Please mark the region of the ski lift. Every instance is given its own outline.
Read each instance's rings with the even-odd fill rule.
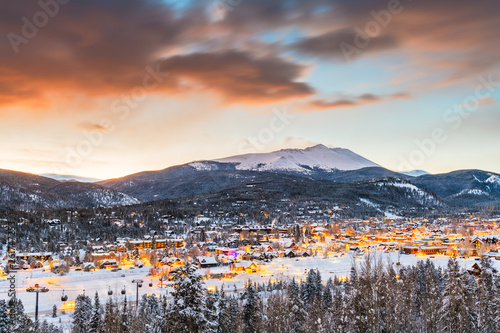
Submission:
[[[66,302],[68,300],[68,296],[64,293],[64,289],[62,293],[61,300],[62,302]]]
[[[142,283],[138,283],[138,287],[141,288],[142,287]]]
[[[153,287],[153,282],[149,282],[149,287]]]
[[[121,294],[124,295],[126,294],[126,290],[125,287],[121,290]]]
[[[109,286],[108,295],[112,296],[110,295],[113,295],[113,292]]]

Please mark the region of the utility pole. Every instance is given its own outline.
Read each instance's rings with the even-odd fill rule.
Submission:
[[[35,287],[30,287],[25,290],[28,292],[32,292],[36,293],[36,298],[35,317],[35,322],[38,322],[38,306],[39,294],[40,292],[45,293],[46,293],[50,290],[49,289],[45,287],[41,287],[37,284],[35,284]]]
[[[136,284],[136,308],[138,308],[138,304],[139,300],[138,295],[138,290],[141,286],[142,287],[143,280],[139,280],[141,279],[138,280],[134,280],[131,282]]]

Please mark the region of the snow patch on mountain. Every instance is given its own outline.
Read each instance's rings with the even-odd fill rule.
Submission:
[[[436,197],[414,185],[406,181],[399,179],[388,179],[380,181],[376,181],[375,185],[382,187],[394,187],[402,189],[406,192],[405,196],[409,198],[414,198],[418,202],[423,205],[430,204],[437,205],[441,205],[441,203]]]
[[[485,183],[490,183],[496,185],[500,185],[500,177],[497,175],[491,175],[487,180],[486,178]]]
[[[213,163],[209,163],[198,161],[200,162],[194,162],[187,164],[190,166],[194,168],[198,171],[213,171],[217,170],[217,165],[211,164]]]
[[[347,149],[339,148],[329,148],[323,145],[318,145],[304,149],[285,149],[269,153],[257,153],[241,155],[213,160],[222,163],[235,163],[238,170],[264,171],[278,171],[297,172],[307,174],[312,174],[314,169],[329,172],[340,170],[344,171],[351,170],[356,170],[368,167],[379,167],[381,166]]]
[[[402,174],[413,177],[418,177],[424,175],[429,175],[430,173],[426,171],[422,170],[412,170],[414,171],[403,172],[399,172]]]
[[[360,201],[368,206],[376,208],[380,206],[379,205],[374,203],[371,201],[365,198],[359,198]]]
[[[474,195],[478,196],[483,195],[487,196],[490,194],[482,190],[478,189],[466,189],[464,190],[463,190],[459,193],[455,194],[454,196],[470,195]]]

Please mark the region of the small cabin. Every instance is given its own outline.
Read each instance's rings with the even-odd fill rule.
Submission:
[[[479,276],[481,274],[482,270],[478,264],[476,263],[475,262],[471,269],[467,270],[468,273],[475,276]]]
[[[218,266],[218,263],[214,257],[206,256],[208,257],[201,257],[197,258],[197,261],[200,268],[205,268],[214,267]]]

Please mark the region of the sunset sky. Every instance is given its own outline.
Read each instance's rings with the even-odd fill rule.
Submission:
[[[332,147],[345,147],[391,170],[423,169],[433,173],[472,168],[500,172],[500,0],[424,0],[420,1],[336,0],[209,0],[48,0],[34,1],[0,0],[0,168],[41,174],[46,173],[70,174],[103,179],[190,162],[252,152],[266,152],[284,148],[303,148],[319,143]]]

